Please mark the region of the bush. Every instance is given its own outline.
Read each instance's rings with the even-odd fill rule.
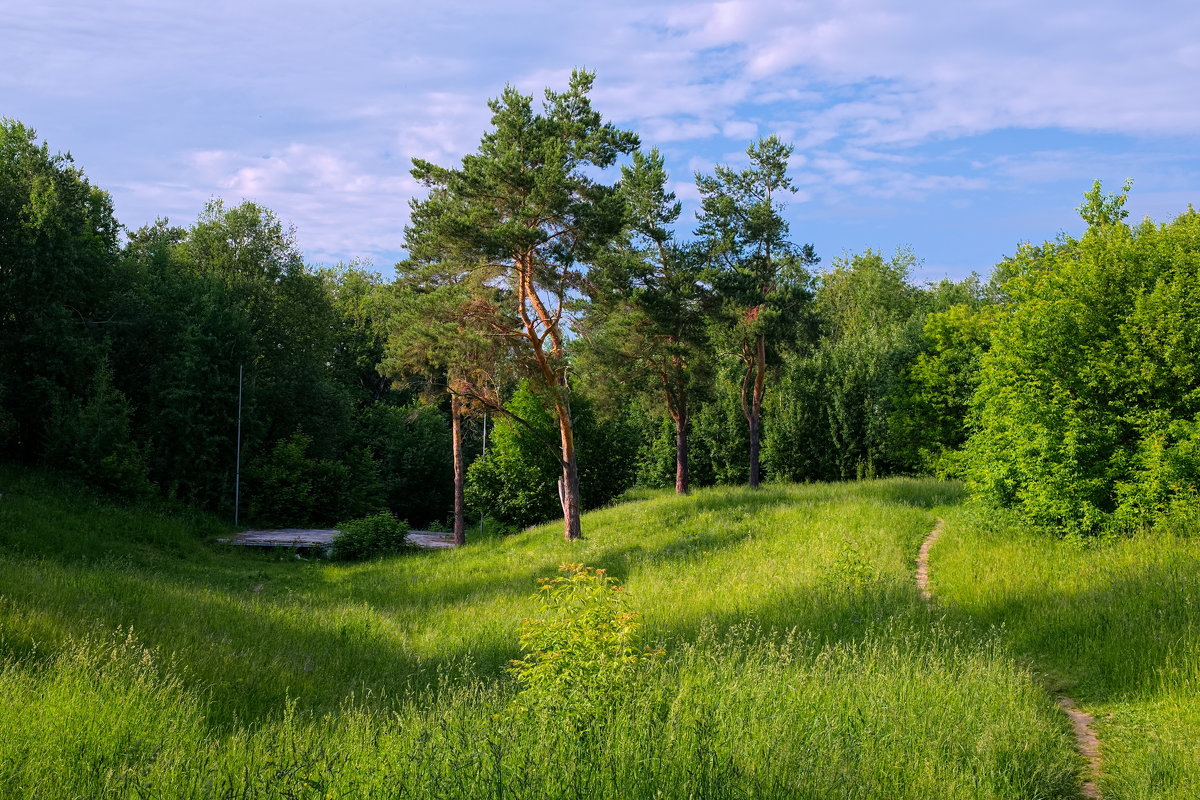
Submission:
[[[523,620],[519,642],[526,657],[512,662],[509,670],[522,688],[515,702],[517,711],[532,710],[574,723],[600,714],[632,680],[632,675],[648,655],[656,655],[659,651],[640,651],[634,646],[641,626],[638,615],[629,610],[623,588],[603,570],[578,564],[567,564],[560,567],[560,577],[539,579],[538,598],[545,618]]]
[[[964,474],[972,491],[994,504],[1016,508],[1026,520],[1038,526],[1076,535],[1146,528],[1167,517],[1189,519],[1197,505],[1195,486],[1200,485],[1200,213],[1190,209],[1170,223],[1156,225],[1147,220],[1133,229],[1123,222],[1124,195],[1105,197],[1097,184],[1080,210],[1093,223],[1080,241],[1066,237],[1039,247],[1024,246],[1010,262],[1013,273],[1003,286],[1010,299],[997,321],[990,351],[981,358],[980,384],[972,402],[976,429],[965,447]]]
[[[340,560],[361,560],[379,556],[396,554],[416,548],[408,539],[409,528],[406,522],[397,519],[389,513],[382,513],[348,522],[340,523],[336,526],[339,532],[334,538],[330,557]]]

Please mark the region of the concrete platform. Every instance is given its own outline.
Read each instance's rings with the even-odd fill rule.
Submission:
[[[231,538],[217,540],[237,546],[266,547],[313,548],[329,548],[338,532],[336,529],[306,529],[291,528],[270,530],[250,530],[244,531]],[[416,545],[426,548],[439,548],[454,547],[453,535],[449,533],[414,530],[409,532],[408,539]]]

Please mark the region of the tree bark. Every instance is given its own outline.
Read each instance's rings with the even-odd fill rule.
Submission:
[[[749,477],[749,487],[755,490],[760,484],[760,418],[756,415],[752,415],[749,424],[749,450],[750,454]]]
[[[582,506],[577,463],[569,405],[563,399],[556,403],[562,444],[562,475],[559,486],[564,519],[564,540],[575,541],[582,538],[580,515]]]
[[[684,495],[688,494],[689,490],[688,457],[688,433],[689,417],[686,409],[682,409],[674,417],[676,432],[676,473],[675,490],[677,494]]]
[[[750,441],[750,467],[749,484],[751,488],[758,488],[761,481],[761,466],[760,462],[761,438],[761,413],[763,397],[765,389],[765,337],[759,336],[756,344],[755,357],[755,375],[751,396],[750,413],[748,414]]]
[[[465,472],[462,442],[462,415],[458,398],[452,396],[451,403],[453,463],[454,475],[454,495],[453,528],[454,542],[456,546],[466,545],[464,480]]]

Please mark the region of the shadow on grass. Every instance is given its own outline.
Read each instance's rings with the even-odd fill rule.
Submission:
[[[451,676],[489,680],[500,678],[505,662],[517,655],[518,612],[510,621],[470,628],[472,610],[499,603],[535,609],[528,601],[539,577],[554,574],[560,562],[584,559],[624,579],[639,562],[678,563],[745,544],[756,516],[773,507],[818,506],[841,503],[850,493],[886,504],[929,508],[954,494],[931,489],[931,482],[898,480],[872,484],[767,487],[761,490],[721,489],[684,498],[666,497],[638,503],[639,525],[680,534],[653,542],[600,535],[580,545],[534,543],[534,537],[557,535],[542,528],[496,546],[506,560],[497,572],[493,551],[476,549],[419,555],[351,567],[329,567],[273,561],[257,554],[214,552],[197,564],[182,563],[150,573],[131,562],[108,566],[37,558],[26,563],[43,573],[10,595],[0,614],[38,608],[46,625],[57,625],[62,636],[130,626],[143,643],[175,658],[181,678],[191,689],[209,696],[214,719],[245,722],[276,714],[292,698],[300,709],[316,712],[335,711],[352,696],[358,703],[386,708],[399,696],[434,693]],[[694,616],[651,620],[650,633],[663,642],[686,640],[709,628],[721,633],[753,621],[766,631],[800,628],[829,643],[859,639],[884,622],[925,613],[910,587],[879,583],[837,592],[825,586],[802,587],[786,594],[773,592],[748,605],[723,609],[702,608]],[[447,629],[432,631],[410,622],[424,613],[441,617]],[[413,636],[437,636],[436,656],[425,655]],[[613,507],[596,513],[593,525],[624,512]],[[6,559],[20,569],[21,556]],[[258,582],[268,588],[254,595]]]
[[[1086,591],[1066,591],[1042,584],[1032,588],[1037,592],[983,603],[973,602],[968,610],[948,605],[945,610],[953,618],[983,630],[1003,626],[1004,636],[1014,651],[1029,659],[1060,688],[1078,693],[1078,699],[1088,702],[1115,702],[1156,693],[1191,647],[1191,657],[1200,663],[1200,647],[1197,643],[1200,615],[1195,599],[1200,593],[1200,553],[1187,563],[1151,564],[1101,583]]]

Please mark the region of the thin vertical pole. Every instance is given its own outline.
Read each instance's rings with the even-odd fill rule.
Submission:
[[[240,453],[242,418],[243,376],[244,365],[239,365],[239,383],[238,406],[237,436],[236,447],[235,478],[235,492],[234,525],[238,526],[240,498]]]

